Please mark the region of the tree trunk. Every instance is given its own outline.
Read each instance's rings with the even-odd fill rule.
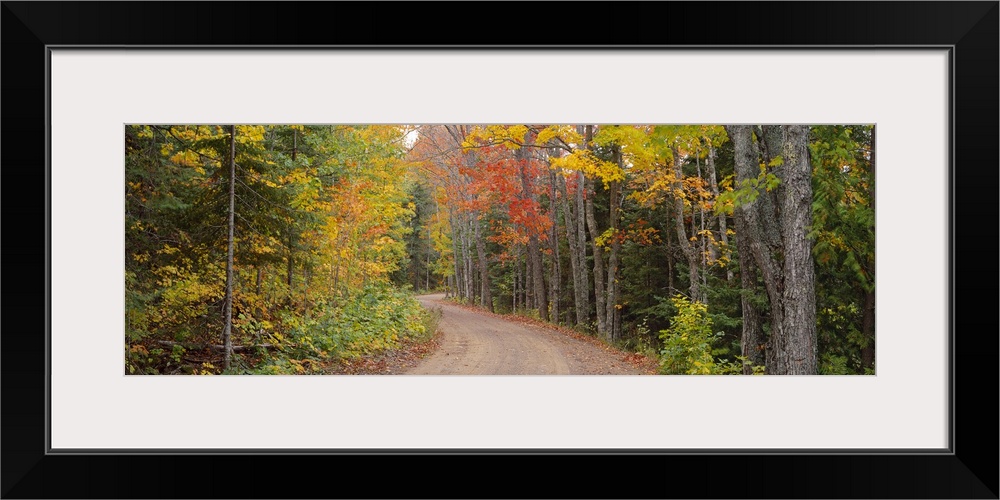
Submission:
[[[229,370],[233,350],[232,341],[233,289],[234,245],[235,187],[235,125],[230,125],[229,184],[228,236],[227,243],[226,278],[225,291],[223,340],[224,354],[224,369]]]
[[[670,231],[668,226],[673,223],[671,221],[671,211],[669,203],[664,205],[665,218],[661,229],[666,250],[667,277],[668,285],[668,291],[671,296],[677,291],[675,280],[675,258],[673,240],[671,236],[672,231]]]
[[[531,269],[534,306],[538,310],[539,318],[543,321],[548,321],[548,308],[544,278],[544,271],[540,244],[539,239],[535,234],[529,237],[528,247]]]
[[[720,193],[718,188],[717,177],[715,166],[715,148],[710,146],[706,166],[710,187],[714,200],[717,200]],[[723,246],[723,251],[729,248],[728,232],[726,214],[719,212],[718,217],[720,240]],[[732,265],[727,265],[726,269],[727,283],[731,283],[733,279]]]
[[[558,216],[556,196],[556,173],[550,170],[549,181],[549,213],[551,214],[552,226],[550,233],[551,258],[550,275],[550,292],[549,296],[552,306],[552,317],[551,319],[553,323],[560,324],[561,308],[560,308],[562,272],[560,258],[558,234]]]
[[[431,248],[432,241],[430,232],[430,228],[428,226],[427,239],[427,243],[425,246],[425,285],[424,290],[429,292],[430,288],[429,284],[430,268],[430,259],[432,247]],[[438,281],[438,285],[440,284]]]
[[[594,181],[587,180],[586,217],[587,227],[590,234],[594,262],[593,266],[596,313],[598,335],[605,339],[607,332],[606,323],[606,296],[603,248],[598,245],[598,240],[600,233],[597,227],[596,220],[594,213],[593,198],[595,196]]]
[[[528,253],[527,243],[524,247],[525,256],[524,259],[522,277],[523,299],[522,303],[525,310],[531,309],[535,308],[534,292],[533,291],[530,257]]]
[[[530,262],[533,297],[533,305],[538,311],[540,320],[548,321],[548,306],[544,281],[544,273],[539,236],[532,228],[526,228],[528,232],[528,258]],[[522,198],[537,206],[537,202],[533,190],[533,183],[529,178],[525,162],[527,161],[522,148],[515,151],[515,155],[522,163],[520,167],[520,173],[522,188]]]
[[[573,274],[573,310],[576,315],[575,325],[585,325],[587,321],[587,314],[589,307],[589,293],[587,289],[586,246],[581,246],[577,236],[578,228],[581,229],[582,215],[583,210],[576,210],[574,203],[570,202],[569,191],[566,187],[566,178],[561,175],[557,177],[563,197],[563,215],[566,220],[566,241],[569,246],[569,259],[570,269]],[[574,196],[578,191],[574,187]],[[580,201],[583,202],[582,195]]]
[[[763,333],[760,313],[754,305],[751,299],[757,288],[756,281],[756,269],[749,242],[743,235],[743,228],[746,223],[738,216],[735,221],[737,228],[736,238],[738,257],[740,267],[742,323],[741,350],[744,357],[743,374],[753,374],[752,366],[766,366],[765,354],[766,350],[766,340]]]
[[[466,226],[463,231],[463,251],[465,270],[466,283],[465,287],[466,291],[466,299],[473,304],[476,296],[474,270],[472,252],[472,242],[469,228]]]
[[[478,258],[478,266],[480,277],[480,282],[481,292],[480,294],[481,306],[491,312],[495,312],[491,292],[491,284],[485,247],[486,245],[485,240],[481,233],[479,221],[473,216],[473,221],[475,229],[475,235]]]
[[[562,200],[563,218],[565,222],[566,234],[566,242],[569,247],[569,267],[573,285],[573,312],[576,313],[576,321],[572,324],[579,325],[582,321],[580,310],[581,305],[580,294],[580,257],[576,247],[576,233],[574,226],[575,222],[569,201],[569,190],[566,189],[566,178],[561,175],[556,175],[556,180],[559,184],[559,189],[562,194]]]
[[[289,296],[291,296],[293,292],[293,245],[294,245],[292,223],[290,222],[288,229],[289,235],[288,233],[287,264],[287,274],[286,281],[289,288]]]
[[[603,250],[598,244],[599,233],[594,212],[593,200],[596,195],[595,181],[585,178],[585,187],[586,191],[585,202],[585,214],[587,228],[590,236],[593,253],[595,304],[598,335],[603,338],[607,337],[605,283]],[[589,150],[593,135],[593,125],[586,125],[585,148]]]
[[[769,192],[761,191],[755,200],[738,207],[743,223],[743,236],[748,239],[755,262],[761,270],[771,307],[771,334],[767,356],[768,374],[815,374],[817,370],[817,348],[815,302],[815,275],[811,250],[812,246],[805,233],[812,222],[811,164],[808,151],[809,130],[807,126],[764,126],[759,131],[758,151],[763,162],[770,167],[780,180],[778,188]],[[751,130],[749,126],[726,126],[736,150],[737,183],[757,178],[760,172],[757,152],[753,149]]]
[[[618,316],[620,292],[618,278],[619,257],[621,245],[618,233],[620,224],[621,186],[621,181],[611,181],[609,188],[610,192],[609,211],[609,225],[612,235],[608,265],[606,317],[607,340],[612,341],[618,340],[619,334],[619,322],[615,320]],[[613,155],[620,169],[622,165],[622,157],[620,148],[616,147]]]
[[[784,332],[787,336],[786,350],[783,354],[788,375],[817,374],[817,345],[815,287],[815,273],[811,242],[807,238],[808,231],[812,224],[812,188],[811,183],[812,167],[809,155],[809,127],[801,125],[787,126],[783,146],[782,182],[778,189],[782,202],[781,218],[784,255],[784,282],[783,295],[785,310],[785,325]]]
[[[575,215],[576,223],[576,231],[579,271],[580,294],[582,303],[579,324],[586,325],[590,309],[590,292],[589,279],[587,267],[587,248],[586,241],[587,235],[585,217],[585,202],[584,198],[585,188],[585,179],[582,172],[577,172],[576,177],[575,193],[576,205]]]
[[[449,205],[449,220],[451,223],[452,238],[454,275],[453,281],[455,288],[454,297],[463,297],[464,276],[463,276],[461,263],[462,255],[459,244],[459,240],[460,222],[455,210]]]
[[[518,306],[520,290],[520,264],[519,247],[515,249],[515,254],[512,265],[513,267],[513,280],[512,303],[512,311],[515,312],[518,310]]]
[[[691,243],[685,227],[684,216],[684,199],[680,196],[675,194],[675,225],[679,246],[689,265],[689,289],[691,301],[704,302],[701,291],[699,271],[700,261],[699,252]],[[675,148],[673,153],[674,191],[683,189],[683,172],[682,168],[683,158]]]

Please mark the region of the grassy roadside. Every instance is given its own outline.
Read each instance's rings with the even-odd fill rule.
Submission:
[[[425,310],[421,317],[421,322],[424,326],[422,334],[403,337],[396,346],[354,358],[344,358],[330,364],[325,369],[325,374],[338,375],[396,375],[403,374],[418,364],[423,358],[432,353],[440,346],[441,335],[438,331],[438,325],[442,314],[441,308],[430,310]]]

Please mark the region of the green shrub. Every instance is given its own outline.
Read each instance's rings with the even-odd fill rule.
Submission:
[[[660,353],[660,372],[667,374],[702,374],[725,373],[732,369],[727,365],[717,365],[712,354],[714,345],[723,334],[712,332],[712,321],[707,312],[707,306],[699,302],[693,302],[681,295],[677,295],[670,299],[677,312],[672,319],[669,329],[660,331],[660,337],[664,345]]]
[[[426,338],[434,332],[428,328],[436,328],[437,318],[422,307],[409,293],[381,284],[373,284],[366,287],[353,296],[351,301],[339,307],[328,306],[319,310],[316,316],[309,318],[289,315],[280,319],[280,324],[286,329],[286,334],[272,333],[267,340],[277,346],[277,351],[267,354],[264,361],[254,369],[254,373],[269,374],[296,373],[316,373],[322,370],[321,362],[341,358],[353,358],[387,349],[397,347],[403,338]]]

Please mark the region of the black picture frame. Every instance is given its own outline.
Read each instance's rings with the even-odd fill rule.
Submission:
[[[2,2],[2,8],[2,116],[6,243],[2,249],[9,267],[2,340],[2,494],[4,498],[197,498],[415,497],[744,498],[998,498],[997,396],[997,293],[993,235],[987,224],[997,220],[998,152],[998,26],[1000,2],[764,2],[522,3],[122,2]],[[561,46],[572,40],[596,36],[592,46],[612,49],[616,46],[950,47],[953,79],[951,200],[952,420],[950,452],[933,454],[693,453],[688,454],[476,452],[358,453],[348,455],[224,453],[54,455],[46,452],[48,304],[47,47],[190,46],[236,48],[255,46],[455,46]],[[531,34],[514,36],[503,28],[518,11],[532,20]],[[330,471],[328,478],[310,474],[316,466]],[[27,270],[23,278],[11,278],[11,268]]]

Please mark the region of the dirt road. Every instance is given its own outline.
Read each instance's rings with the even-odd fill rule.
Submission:
[[[591,340],[578,338],[551,328],[512,321],[499,316],[453,304],[444,300],[444,293],[417,297],[424,307],[435,309],[440,308],[443,313],[438,327],[442,334],[441,347],[406,373],[411,374],[442,375],[446,374],[467,375],[583,375],[606,374],[638,375],[648,373],[648,367],[628,360],[628,355]]]

